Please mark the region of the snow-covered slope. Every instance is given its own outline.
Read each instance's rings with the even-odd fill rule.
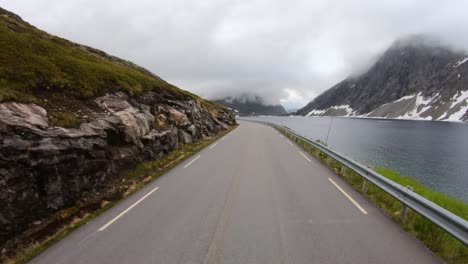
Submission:
[[[407,39],[397,42],[389,48],[373,66],[365,73],[356,77],[349,77],[318,96],[304,108],[298,110],[296,114],[311,116],[347,116],[377,118],[417,119],[431,120],[468,121],[468,54],[453,51],[448,48],[431,44],[423,38],[414,39]]]
[[[460,121],[463,121],[462,118],[468,111],[468,90],[456,94],[451,98],[449,102],[441,102],[441,97],[438,93],[434,97],[424,98],[421,93],[414,95],[405,96],[390,103],[387,103],[381,106],[369,113],[360,115],[348,105],[333,106],[323,110],[319,110],[315,109],[309,112],[306,116],[333,116],[356,117],[383,118],[418,120]]]

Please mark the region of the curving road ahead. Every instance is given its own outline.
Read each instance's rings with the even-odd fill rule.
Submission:
[[[93,221],[79,229],[31,261],[31,263],[169,263],[263,263],[267,264],[286,263],[442,263],[418,241],[407,234],[377,208],[350,188],[337,176],[270,127],[243,121],[238,128],[114,207]]]

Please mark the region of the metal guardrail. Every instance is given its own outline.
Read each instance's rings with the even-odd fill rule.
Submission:
[[[288,135],[291,135],[304,141],[337,161],[346,167],[354,171],[368,181],[374,184],[401,202],[405,206],[409,207],[441,228],[453,236],[460,241],[466,246],[468,246],[468,222],[460,217],[434,203],[421,196],[409,189],[390,180],[376,172],[337,152],[326,146],[311,140],[287,128],[272,123],[260,121],[253,122],[262,123],[274,127],[282,131]],[[403,212],[407,211],[404,208]]]

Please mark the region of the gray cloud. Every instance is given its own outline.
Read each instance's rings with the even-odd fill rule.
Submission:
[[[255,0],[246,1],[222,0],[193,1],[111,0],[2,0],[0,5],[18,14],[31,23],[49,32],[77,42],[95,47],[117,56],[134,61],[180,87],[210,98],[249,93],[257,94],[270,103],[281,103],[288,108],[301,106],[335,83],[348,76],[363,71],[374,61],[376,57],[396,39],[409,34],[429,34],[454,47],[467,50],[468,44],[468,17],[464,13],[468,8],[468,1],[408,0],[380,1],[373,0],[337,1],[277,1]]]

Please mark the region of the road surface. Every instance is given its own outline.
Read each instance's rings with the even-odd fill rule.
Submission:
[[[227,263],[263,263],[267,264],[288,263],[442,263],[418,241],[410,236],[377,208],[349,187],[341,179],[272,128],[262,125],[243,121],[238,128],[173,169],[56,244],[34,259],[30,263],[64,263],[68,264],[79,263]]]

